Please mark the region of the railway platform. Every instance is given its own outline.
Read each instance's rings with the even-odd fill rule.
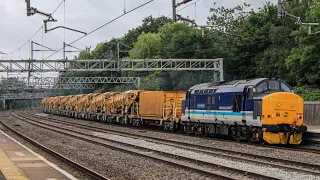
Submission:
[[[320,134],[320,126],[307,126],[308,128],[307,132],[309,133],[313,133]]]
[[[4,179],[5,180],[65,180],[76,179],[71,175],[58,167],[54,164],[48,161],[43,157],[29,149],[23,145],[0,130],[0,180]]]
[[[306,133],[304,135],[304,139],[307,140],[311,140],[313,143],[320,144],[320,126],[315,126],[307,125],[308,129]]]

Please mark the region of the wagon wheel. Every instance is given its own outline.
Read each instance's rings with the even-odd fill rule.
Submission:
[[[260,142],[261,147],[262,146],[266,144],[266,142],[267,141],[263,140],[261,141]]]
[[[177,124],[175,120],[173,123],[173,132],[176,133],[177,131]]]

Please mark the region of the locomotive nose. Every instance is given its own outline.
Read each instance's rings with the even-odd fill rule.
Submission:
[[[306,132],[306,127],[303,123],[303,114],[304,106],[303,99],[299,96],[295,94],[286,92],[275,92],[277,93],[272,93],[266,96],[262,100],[262,116],[264,117],[262,120],[262,125],[266,132],[264,138],[271,143],[278,143],[285,144],[289,141],[290,144],[300,144],[302,138],[296,138],[296,136],[302,137],[302,132]]]

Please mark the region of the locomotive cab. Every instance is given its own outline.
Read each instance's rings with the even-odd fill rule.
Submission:
[[[277,79],[270,79],[259,84],[254,88],[255,94],[258,97],[254,103],[254,116],[259,116],[262,124],[263,140],[270,144],[300,144],[302,140],[302,133],[307,131],[307,127],[303,123],[303,113],[304,103],[303,98],[293,93],[292,89],[289,85],[282,81]]]

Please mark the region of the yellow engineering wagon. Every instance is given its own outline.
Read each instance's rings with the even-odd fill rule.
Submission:
[[[132,90],[130,91],[123,92],[110,97],[106,102],[106,116],[108,122],[114,122],[122,124],[129,125],[140,126],[144,124],[148,124],[159,125],[164,126],[167,130],[172,129],[176,126],[177,123],[180,123],[182,114],[182,99],[184,99],[187,93],[183,92],[179,92],[157,91],[148,91]]]
[[[77,117],[86,118],[86,119],[90,117],[88,115],[90,103],[93,99],[95,97],[100,94],[98,93],[90,93],[92,94],[85,95],[78,100],[76,104],[77,109],[76,110],[76,114],[75,116]]]
[[[93,98],[90,103],[88,113],[89,118],[95,120],[103,120],[103,118],[105,114],[105,105],[107,100],[112,96],[118,93],[114,92],[107,92],[102,94],[101,94],[94,97]]]
[[[61,99],[65,96],[56,96],[58,97],[54,97],[51,102],[50,105],[51,106],[50,109],[51,113],[54,114],[59,114],[59,111]]]
[[[140,90],[130,90],[132,91],[128,91],[114,94],[114,95],[109,97],[105,104],[105,112],[107,117],[106,117],[108,122],[116,122],[121,124],[125,124],[132,123],[128,121],[128,119],[129,111],[134,103],[137,103]]]
[[[43,98],[41,101],[40,106],[40,110],[43,112],[45,112],[45,106],[49,98]]]
[[[68,95],[70,96],[63,96],[61,99],[59,109],[59,113],[57,114],[62,115],[66,115],[67,105],[68,101],[72,98],[72,95]]]
[[[66,106],[67,110],[66,110],[67,112],[67,116],[78,117],[76,116],[77,112],[76,114],[77,110],[77,103],[81,98],[85,96],[85,94],[78,94],[80,95],[76,95],[71,98],[70,99],[67,103],[67,108]]]
[[[163,91],[144,91],[139,93],[139,116],[143,122],[141,123],[154,124],[163,126],[167,130],[177,129],[176,128],[177,123],[180,124],[182,115],[182,101],[186,96],[186,92]]]

